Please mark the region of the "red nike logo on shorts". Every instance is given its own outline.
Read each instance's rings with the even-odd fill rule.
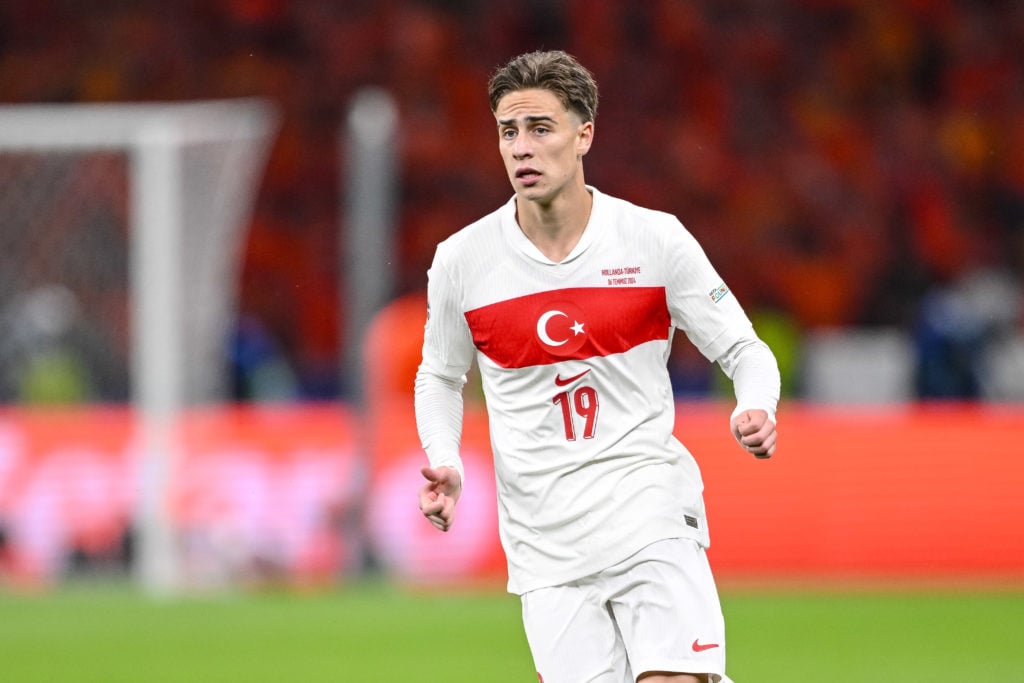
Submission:
[[[715,648],[719,647],[719,644],[715,643],[705,644],[700,644],[698,638],[692,643],[692,648],[694,652],[701,652]]]
[[[590,371],[590,367],[588,369],[578,374],[564,379],[556,374],[555,382],[556,386],[562,387],[567,385],[582,377]]]

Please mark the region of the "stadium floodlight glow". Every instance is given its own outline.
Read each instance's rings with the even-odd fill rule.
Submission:
[[[223,351],[235,314],[243,241],[257,187],[279,121],[275,107],[259,98],[176,103],[7,105],[0,107],[0,217],[0,265],[7,273],[0,281],[0,310],[26,293],[21,288],[57,282],[77,294],[95,292],[97,282],[109,283],[118,268],[126,272],[129,398],[138,412],[139,504],[134,523],[138,535],[137,576],[146,591],[156,594],[173,592],[178,584],[177,547],[167,499],[168,481],[174,462],[174,423],[187,406],[226,398]],[[112,324],[103,311],[83,306],[97,328]],[[66,251],[56,258],[33,258],[46,250]],[[128,235],[123,246],[107,238],[123,235]]]

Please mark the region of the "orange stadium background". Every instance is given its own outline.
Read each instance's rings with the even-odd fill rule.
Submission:
[[[167,508],[177,528],[183,577],[200,586],[241,580],[327,583],[370,564],[399,579],[418,584],[473,580],[496,582],[504,579],[504,560],[496,530],[495,493],[485,410],[473,384],[468,385],[463,441],[466,482],[454,531],[442,535],[422,519],[415,501],[425,460],[416,431],[411,392],[422,336],[425,302],[418,295],[397,300],[373,321],[366,342],[367,391],[364,410],[345,403],[208,408],[187,413],[177,427],[176,460]],[[712,538],[711,558],[719,576],[726,580],[787,578],[1005,581],[1024,579],[1024,463],[1013,454],[1014,437],[1024,423],[1024,405],[970,403],[910,403],[880,406],[824,406],[785,400],[779,409],[780,448],[772,460],[758,461],[736,447],[728,430],[729,403],[706,400],[677,403],[676,434],[701,463]],[[56,580],[76,561],[126,562],[141,456],[129,408],[7,409],[0,413],[0,515],[6,541],[0,561],[8,574],[28,583]]]
[[[704,474],[712,537],[711,559],[722,579],[782,577],[1019,580],[1024,576],[1024,465],[1011,448],[1024,417],[1022,408],[963,406],[887,408],[828,408],[784,403],[780,418],[781,448],[771,461],[756,461],[733,445],[727,427],[729,405],[717,403],[680,403],[676,432],[697,456]],[[188,579],[200,583],[243,577],[321,583],[339,576],[357,550],[369,552],[386,572],[413,583],[474,579],[503,581],[504,563],[497,536],[486,417],[478,407],[467,413],[464,441],[467,483],[454,531],[441,535],[421,519],[415,500],[423,460],[409,402],[397,402],[372,424],[372,457],[364,473],[351,414],[344,406],[218,409],[189,415],[182,426],[182,456],[170,503],[179,531]],[[103,557],[120,547],[133,504],[138,456],[132,449],[132,415],[122,410],[31,411],[16,409],[0,414],[0,516],[6,523],[5,569],[22,580],[36,582],[56,579],[74,553]],[[366,508],[355,525],[345,526],[361,502]]]

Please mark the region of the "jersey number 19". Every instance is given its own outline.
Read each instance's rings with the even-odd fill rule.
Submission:
[[[597,393],[593,387],[583,386],[572,392],[562,392],[555,395],[551,401],[555,404],[560,406],[564,423],[565,438],[569,441],[575,441],[577,437],[574,421],[574,413],[583,419],[583,438],[588,439],[593,438],[595,433],[599,404]]]

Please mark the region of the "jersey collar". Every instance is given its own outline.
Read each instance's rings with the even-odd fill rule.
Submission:
[[[515,194],[502,208],[500,214],[502,230],[512,247],[530,259],[546,265],[554,266],[571,263],[581,256],[594,242],[599,234],[603,231],[603,218],[606,212],[601,208],[604,204],[604,195],[588,184],[587,188],[593,198],[593,203],[589,220],[579,240],[568,256],[560,262],[553,261],[544,255],[526,236],[520,228],[515,218],[516,210],[516,199]]]

